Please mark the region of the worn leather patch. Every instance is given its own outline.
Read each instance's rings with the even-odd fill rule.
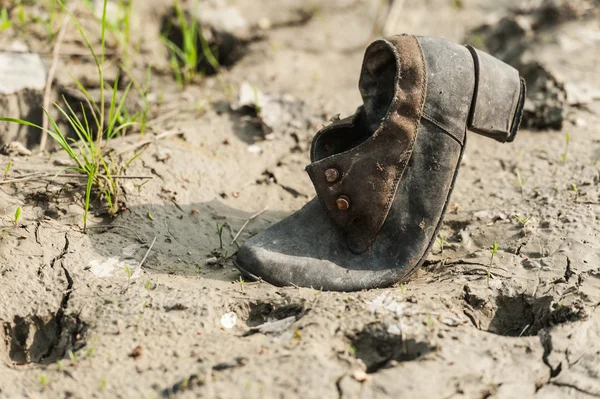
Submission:
[[[320,200],[327,214],[344,232],[350,250],[355,253],[361,253],[367,250],[376,238],[388,214],[404,171],[410,158],[423,110],[427,82],[426,67],[422,50],[415,36],[404,35],[387,38],[373,42],[366,50],[359,84],[364,103],[355,116],[324,128],[315,138],[311,153],[313,163],[306,167]],[[354,145],[350,149],[337,144],[345,134]]]
[[[525,84],[516,69],[484,52],[476,49],[471,46],[467,46],[473,57],[475,68],[475,84],[474,95],[468,122],[468,129],[501,142],[509,142],[513,141],[519,126],[525,98]]]

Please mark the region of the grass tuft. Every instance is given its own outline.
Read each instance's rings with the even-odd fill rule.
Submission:
[[[181,47],[176,43],[172,41],[168,37],[168,32],[164,33],[162,38],[170,53],[170,63],[174,73],[178,86],[183,87],[192,82],[198,74],[198,66],[202,61],[206,61],[215,71],[219,71],[220,65],[214,51],[210,46],[203,34],[198,21],[194,16],[188,18],[182,8],[179,0],[174,0],[175,15],[180,28],[182,36],[182,42]],[[196,10],[198,2],[194,3]]]
[[[83,219],[83,229],[86,230],[88,217],[91,201],[94,196],[106,202],[110,214],[115,214],[118,208],[118,184],[116,176],[123,174],[127,166],[140,154],[136,155],[122,166],[117,166],[112,157],[107,157],[103,151],[103,136],[108,141],[137,123],[123,115],[127,115],[124,104],[132,84],[128,85],[120,99],[117,99],[118,75],[115,80],[106,118],[105,100],[107,89],[104,78],[105,40],[107,22],[106,18],[107,0],[104,0],[103,7],[101,41],[101,54],[96,54],[86,34],[78,20],[64,4],[62,0],[56,0],[62,9],[71,17],[93,58],[99,78],[100,86],[100,99],[97,104],[79,80],[72,76],[73,80],[85,98],[86,104],[80,103],[80,109],[75,110],[66,102],[64,107],[56,103],[54,105],[76,135],[77,141],[67,137],[66,131],[62,130],[48,110],[44,109],[50,123],[50,128],[46,129],[26,120],[4,117],[0,117],[0,121],[16,123],[37,128],[48,133],[53,140],[61,147],[74,162],[75,166],[64,169],[81,173],[87,177],[87,181],[83,201],[84,212]],[[91,113],[92,120],[87,120],[86,109]],[[82,117],[75,111],[81,111]]]

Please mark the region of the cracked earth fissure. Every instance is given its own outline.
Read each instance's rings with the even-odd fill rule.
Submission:
[[[65,312],[68,307],[71,294],[73,289],[74,281],[64,262],[64,257],[69,249],[69,242],[68,233],[65,233],[65,243],[59,255],[53,258],[50,264],[53,269],[57,261],[60,261],[60,265],[67,281],[67,285],[61,299],[59,307],[55,313],[54,318],[56,325],[56,332],[57,340],[49,346],[47,351],[42,357],[42,359],[46,359],[53,354],[56,348],[57,344],[59,344],[64,329],[65,317]],[[75,330],[75,335],[79,329],[80,322],[79,317],[75,316],[77,328]],[[72,337],[70,342],[74,342],[77,337]]]

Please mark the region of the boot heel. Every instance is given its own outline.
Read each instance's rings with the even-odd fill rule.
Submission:
[[[475,72],[475,84],[473,98],[466,128],[473,132],[496,140],[500,142],[513,142],[521,121],[526,92],[525,82],[519,75],[517,70],[484,52],[476,49],[471,46],[467,46],[474,60]]]

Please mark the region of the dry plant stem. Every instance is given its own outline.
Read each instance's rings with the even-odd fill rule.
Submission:
[[[153,240],[143,258],[136,269],[133,273],[132,275],[135,275],[136,277],[141,273],[141,269],[148,256],[152,249],[157,239],[157,236],[155,236]]]
[[[70,17],[68,13],[63,18],[61,25],[53,51],[53,57],[51,66],[48,73],[43,100],[43,109],[48,110],[50,106],[50,100],[52,85],[60,54],[60,48],[64,38]],[[42,127],[43,127],[40,140],[39,149],[40,152],[44,152],[47,142],[47,130],[49,126],[49,120],[48,115],[44,111],[42,122]],[[75,7],[72,8],[71,12],[74,12]]]
[[[72,51],[60,52],[57,57],[71,57],[75,56],[80,57],[92,57],[89,51],[84,51],[70,50]],[[5,53],[20,54],[24,52],[11,49],[0,48],[0,52]],[[53,56],[55,52],[41,51],[34,51],[41,56]],[[111,56],[119,54],[115,51],[106,51],[105,54]]]
[[[268,206],[265,206],[262,210],[249,217],[242,226],[235,236],[230,245],[233,245],[236,241],[239,236],[251,220],[252,220],[256,218],[265,212],[268,208]]]
[[[35,174],[27,175],[17,178],[6,180],[0,181],[0,185],[31,180],[39,178],[49,177],[58,178],[70,178],[87,179],[87,176],[84,175],[70,174],[57,175],[53,173],[37,173]],[[114,179],[153,179],[155,176],[133,176],[117,175],[111,177]]]

